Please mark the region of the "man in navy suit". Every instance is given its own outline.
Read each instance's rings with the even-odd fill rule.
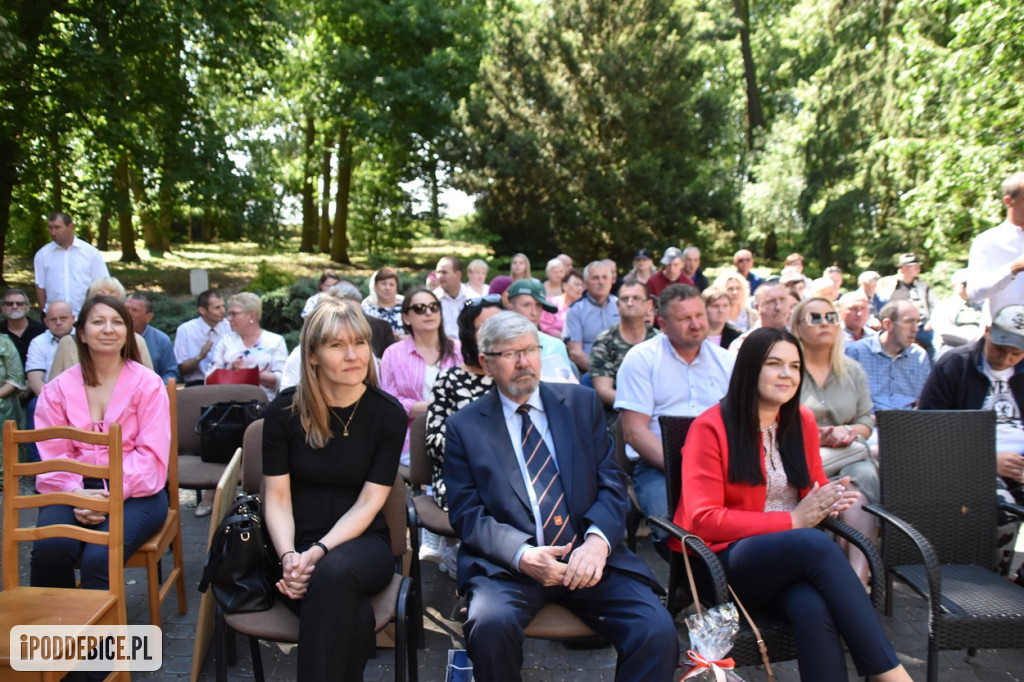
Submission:
[[[458,557],[458,587],[470,599],[465,627],[468,654],[478,679],[494,682],[521,680],[523,631],[537,611],[548,602],[561,603],[613,643],[619,655],[617,680],[655,682],[671,680],[678,660],[679,645],[673,621],[655,594],[662,590],[644,562],[623,545],[627,502],[623,473],[616,463],[601,404],[594,390],[570,384],[540,384],[540,349],[535,326],[517,313],[503,312],[488,319],[477,332],[481,363],[496,384],[493,390],[447,419],[444,473],[449,499],[449,518],[462,541]]]

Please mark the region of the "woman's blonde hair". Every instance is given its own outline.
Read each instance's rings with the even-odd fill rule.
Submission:
[[[330,426],[330,417],[327,399],[318,380],[316,367],[312,362],[315,352],[324,345],[336,339],[345,338],[354,341],[363,341],[370,349],[371,339],[371,330],[359,306],[351,301],[324,296],[313,312],[305,319],[300,338],[300,377],[291,409],[298,412],[308,445],[316,450],[326,446],[333,436]],[[371,355],[364,381],[368,386],[378,386],[375,365]]]
[[[749,283],[744,276],[734,272],[730,272],[718,276],[714,281],[712,286],[727,290],[727,285],[730,280],[734,280],[740,284],[743,290],[743,296],[742,307],[747,307],[750,293]]]
[[[255,294],[248,292],[240,292],[229,297],[225,306],[237,305],[245,312],[255,314],[257,322],[261,319],[262,307],[260,298]]]
[[[836,307],[832,302],[822,297],[812,297],[799,303],[792,312],[791,321],[791,331],[799,341],[801,329],[807,325],[805,319],[807,308],[814,303],[824,303],[830,311],[838,314]],[[834,342],[830,350],[830,370],[837,379],[841,379],[845,376],[847,364],[844,349],[844,337],[840,324],[837,329]]]
[[[91,282],[86,294],[86,298],[92,297],[96,295],[100,292],[114,292],[111,295],[123,301],[126,299],[126,292],[124,286],[114,277],[107,276],[98,278]]]

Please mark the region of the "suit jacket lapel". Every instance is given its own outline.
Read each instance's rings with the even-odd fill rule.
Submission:
[[[527,510],[531,508],[529,498],[517,459],[508,432],[501,403],[498,394],[498,390],[495,386],[480,403],[481,428],[483,432],[478,447],[482,447],[484,443],[490,444],[493,448],[498,468],[502,471],[513,491]],[[492,437],[487,436],[494,433]]]

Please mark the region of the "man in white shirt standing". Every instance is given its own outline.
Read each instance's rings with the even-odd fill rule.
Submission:
[[[1024,172],[1015,172],[1004,181],[1001,188],[1002,201],[1006,208],[1006,218],[1003,223],[978,235],[972,243],[969,255],[967,279],[967,293],[969,300],[978,303],[984,302],[982,324],[989,324],[993,314],[1008,305],[1021,303],[1024,299],[1024,277],[1018,277],[1024,269]]]
[[[174,353],[180,374],[186,386],[203,384],[211,359],[212,350],[218,340],[230,331],[230,327],[225,318],[225,306],[222,297],[212,289],[201,293],[197,299],[198,317],[181,324],[177,329],[174,344]]]
[[[633,474],[635,490],[645,517],[668,513],[664,473],[664,456],[658,419],[662,415],[697,416],[721,400],[726,393],[735,361],[735,355],[707,340],[708,323],[705,305],[697,288],[684,284],[674,284],[664,290],[659,299],[659,311],[662,321],[662,334],[633,346],[624,357],[616,377],[616,397],[614,407],[620,412],[627,457],[636,463]],[[654,547],[664,558],[668,558],[667,535],[652,528]]]
[[[76,237],[71,219],[66,213],[56,212],[50,216],[48,223],[52,242],[43,247],[35,254],[34,263],[35,281],[37,302],[41,311],[46,311],[48,301],[62,300],[70,304],[73,314],[77,315],[85,299],[89,285],[96,279],[110,275],[99,251],[92,245]]]
[[[473,298],[477,295],[461,282],[463,271],[462,262],[456,256],[445,256],[439,260],[436,268],[435,275],[439,285],[433,292],[440,302],[442,309],[442,321],[446,336],[450,339],[458,339],[458,316],[462,309],[467,298]]]

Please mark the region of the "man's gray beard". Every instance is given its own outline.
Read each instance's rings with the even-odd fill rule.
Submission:
[[[512,380],[506,388],[506,392],[510,397],[515,398],[527,397],[534,392],[539,384],[539,379],[535,373],[529,371],[528,375],[534,379],[528,388],[514,383],[517,377],[514,375]],[[521,374],[518,378],[521,378]]]
[[[18,308],[13,310],[6,314],[7,319],[12,320],[20,320],[26,318],[27,312],[22,308]]]

